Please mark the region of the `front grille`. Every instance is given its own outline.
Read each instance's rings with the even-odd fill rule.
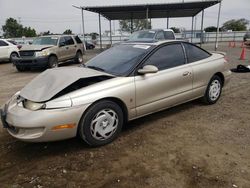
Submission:
[[[20,56],[23,57],[33,57],[35,53],[35,51],[19,51]]]

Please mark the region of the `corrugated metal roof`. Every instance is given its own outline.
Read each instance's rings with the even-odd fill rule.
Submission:
[[[204,0],[202,1],[197,1],[179,2],[157,3],[138,4],[116,5],[94,6],[83,6],[82,8],[85,10],[98,13],[110,20],[116,20],[137,19],[145,19],[146,17],[146,11],[148,8],[149,14],[149,18],[155,18],[178,17],[191,17],[196,15],[202,10],[219,3],[222,0]]]

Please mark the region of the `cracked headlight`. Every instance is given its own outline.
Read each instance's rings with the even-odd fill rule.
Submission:
[[[28,109],[30,110],[37,111],[35,110],[45,109],[46,108],[46,104],[44,103],[39,103],[28,100],[24,100],[23,102],[23,106]]]
[[[41,57],[48,56],[48,52],[46,51],[38,51],[40,52],[36,52],[36,57]]]

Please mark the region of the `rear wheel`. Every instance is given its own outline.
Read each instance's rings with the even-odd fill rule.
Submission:
[[[83,63],[83,55],[79,50],[76,54],[75,58],[75,62],[81,64]]]
[[[12,52],[9,59],[10,59],[10,62],[12,62],[13,58],[19,57],[17,56],[19,55],[15,52]]]
[[[53,55],[54,56],[50,56],[48,60],[48,67],[50,68],[54,68],[58,67],[58,61],[57,57]]]
[[[100,101],[89,108],[85,115],[82,118],[79,124],[78,131],[80,137],[87,143],[92,146],[99,146],[107,144],[111,142],[117,137],[121,130],[123,125],[123,113],[121,108],[115,103],[111,101]]]
[[[222,81],[220,77],[216,75],[214,75],[210,81],[207,87],[207,88],[206,92],[203,98],[203,101],[207,104],[215,104],[219,99],[221,94],[222,88]]]

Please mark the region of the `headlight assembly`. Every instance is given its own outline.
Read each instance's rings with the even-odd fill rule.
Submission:
[[[48,52],[46,51],[38,51],[40,52],[36,52],[36,57],[39,57],[48,56]]]
[[[28,109],[30,110],[37,111],[35,110],[45,109],[46,108],[46,104],[44,103],[39,103],[28,100],[24,100],[23,102],[23,106]]]

